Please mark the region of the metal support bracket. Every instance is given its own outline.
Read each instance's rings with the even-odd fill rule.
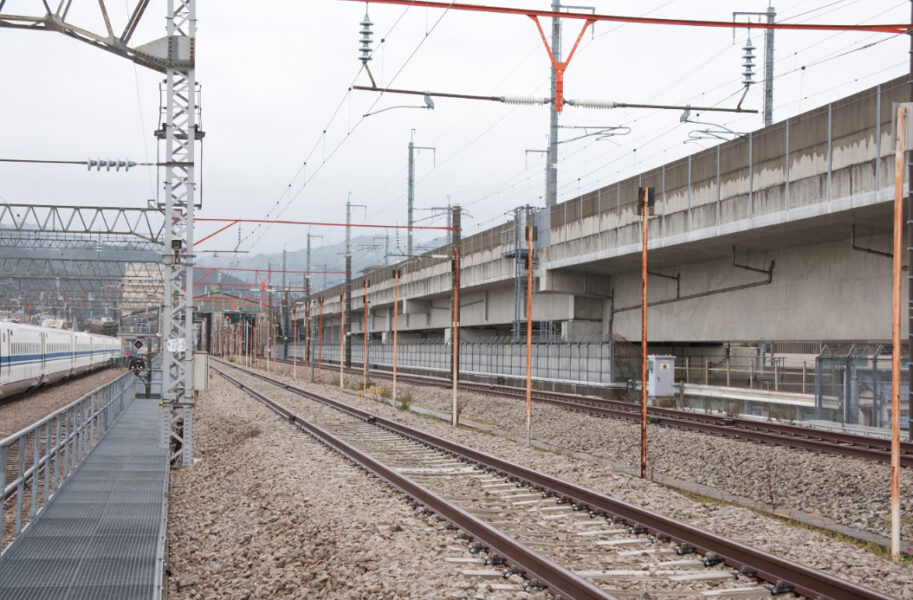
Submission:
[[[767,275],[769,279],[768,284],[772,278],[772,275],[775,261],[772,260],[768,269],[758,268],[743,264],[738,264],[735,257],[736,253],[736,248],[733,244],[732,249],[732,266],[738,268],[760,273]]]
[[[853,250],[869,253],[890,258],[893,258],[893,253],[874,249],[866,247],[858,246],[856,242],[856,226],[851,224],[851,246]]]
[[[675,297],[678,298],[680,297],[680,273],[676,273],[675,275],[668,275],[661,273],[653,271],[648,271],[648,275],[650,275],[662,278],[673,280],[676,282],[676,293]]]
[[[767,276],[766,279],[747,283],[739,284],[722,288],[689,294],[661,300],[650,301],[648,306],[653,307],[661,305],[690,300],[762,286],[772,283],[775,261],[771,261],[768,269],[762,269],[736,263],[734,255],[735,248],[733,246],[733,260],[732,265],[735,267],[761,273]],[[637,304],[618,308],[612,311],[612,315],[622,312],[641,309],[641,304]]]

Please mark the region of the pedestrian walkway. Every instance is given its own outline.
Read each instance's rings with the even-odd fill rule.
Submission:
[[[39,516],[14,542],[0,561],[0,597],[4,600],[152,600],[162,597],[162,572],[167,513],[168,466],[166,449],[160,445],[160,410],[157,400],[137,398],[53,498]]]

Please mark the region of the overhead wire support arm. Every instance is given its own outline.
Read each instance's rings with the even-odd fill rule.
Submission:
[[[554,98],[549,100],[555,104],[555,112],[561,113],[564,104],[563,83],[564,73],[586,30],[590,25],[601,21],[651,25],[757,29],[770,30],[780,29],[795,30],[839,31],[861,31],[894,34],[905,34],[913,31],[913,24],[882,24],[860,25],[776,23],[772,20],[759,23],[686,19],[669,19],[574,12],[503,7],[451,2],[439,2],[419,0],[366,0],[367,4],[371,2],[416,7],[520,15],[531,18],[535,23],[548,52],[555,74]],[[541,27],[540,17],[556,19],[576,19],[585,21],[572,50],[565,61],[557,61]],[[478,97],[472,99],[483,99],[494,100],[494,97]],[[733,112],[742,112],[740,107]],[[610,108],[606,106],[594,106],[600,108]]]
[[[766,23],[762,22],[748,23],[687,19],[677,19],[659,18],[567,12],[480,5],[464,3],[439,2],[420,0],[366,0],[370,3],[401,5],[423,8],[436,8],[448,10],[458,10],[555,18],[567,18],[587,20],[652,25],[725,28],[804,30],[831,31],[858,31],[897,34],[904,34],[913,29],[913,24],[906,23],[898,24],[859,24],[855,25],[837,24],[791,23]],[[365,0],[346,0],[360,2]]]
[[[397,94],[416,95],[445,98],[490,101],[508,104],[536,106],[550,104],[550,99],[542,98],[511,96],[492,96],[429,91],[425,90],[413,90],[355,85],[350,88],[354,90]],[[646,108],[651,109],[690,110],[701,112],[727,112],[756,114],[758,110],[752,109],[716,107],[708,106],[651,104],[609,101],[565,99],[563,104],[580,108],[604,109],[627,108]]]
[[[488,96],[452,93],[423,91],[367,86],[354,85],[350,88],[355,90],[414,95],[428,95],[433,97],[454,98],[458,99],[481,100],[500,102],[507,102],[506,98],[502,96]],[[537,100],[537,102],[544,103],[548,100],[541,100],[541,102]]]
[[[67,21],[68,15],[73,2],[71,0],[58,3],[57,9],[52,9],[47,2],[41,2],[44,14],[12,14],[4,11],[5,2],[0,2],[0,27],[23,29],[38,31],[55,31],[77,40],[128,59],[136,63],[164,74],[170,68],[185,68],[193,65],[191,44],[164,44],[160,41],[132,48],[128,45],[139,24],[149,4],[149,0],[141,0],[137,1],[119,37],[114,32],[104,0],[99,0],[100,12],[104,33],[95,32]],[[186,9],[182,4],[178,11]]]
[[[603,109],[626,108],[639,108],[673,110],[691,110],[699,112],[724,112],[758,114],[758,111],[754,109],[745,109],[740,107],[732,108],[705,106],[681,105],[653,104],[636,103],[605,101],[597,101],[569,99],[565,101],[567,105],[582,108],[599,108]]]
[[[561,112],[564,104],[564,73],[575,53],[587,29],[596,22],[594,19],[587,19],[584,24],[570,52],[564,61],[560,61],[556,59],[552,49],[549,45],[537,15],[531,14],[529,16],[535,23],[547,52],[555,73],[555,96],[554,100],[556,112]]]
[[[227,223],[216,231],[194,242],[193,248],[232,227],[241,223],[254,223],[284,225],[301,225],[335,227],[356,227],[380,229],[406,229],[411,230],[415,229],[426,230],[451,231],[453,227],[441,226],[412,226],[404,225],[366,224],[300,221],[282,220],[227,218],[196,218],[195,222],[204,222]]]

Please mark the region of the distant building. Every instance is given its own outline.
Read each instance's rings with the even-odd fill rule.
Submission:
[[[127,263],[125,267],[119,306],[123,314],[131,314],[135,312],[142,311],[151,306],[161,306],[164,302],[164,287],[161,265],[149,263]]]

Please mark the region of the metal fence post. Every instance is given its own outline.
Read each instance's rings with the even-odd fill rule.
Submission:
[[[590,357],[590,345],[588,342],[586,345],[587,352],[586,353],[586,379],[588,382],[592,380],[590,376],[591,372]]]
[[[45,433],[46,439],[45,448],[44,479],[42,503],[43,504],[47,501],[49,490],[49,485],[50,465],[52,444],[51,427],[50,421],[45,424]]]
[[[31,500],[30,518],[34,518],[37,512],[38,503],[37,491],[38,493],[38,479],[40,459],[40,428],[33,432],[33,450],[32,473]]]
[[[63,418],[64,428],[62,442],[64,459],[62,476],[65,479],[68,472],[70,456],[69,443],[69,409],[64,413]]]
[[[25,447],[26,441],[23,435],[17,439],[18,462],[17,498],[16,503],[15,535],[18,536],[22,529],[22,513],[23,509],[24,481],[23,474],[25,470]]]
[[[97,411],[102,401],[101,396],[103,395],[108,396],[104,391],[93,395],[89,402],[88,411],[90,431],[91,431],[88,442],[88,446],[89,448],[93,447],[97,440],[98,431],[96,419]]]
[[[821,411],[823,400],[821,390],[821,382],[822,372],[821,357],[819,356],[815,358],[815,379],[814,383],[815,397],[816,419],[821,419]]]
[[[581,360],[581,343],[577,342],[577,381],[582,381]]]
[[[85,458],[88,452],[91,438],[86,435],[90,435],[91,427],[91,418],[90,411],[92,400],[83,404],[81,426],[80,430],[81,432],[80,456],[79,454],[80,461]]]
[[[0,485],[2,485],[5,491],[6,482],[7,448],[5,445],[0,447]],[[5,521],[4,516],[4,511],[6,503],[3,498],[0,498],[0,550],[4,549],[3,532],[4,529],[2,525]]]
[[[61,450],[61,436],[60,415],[58,414],[55,418],[55,440],[54,463],[54,489],[56,490],[59,485],[60,464]]]

